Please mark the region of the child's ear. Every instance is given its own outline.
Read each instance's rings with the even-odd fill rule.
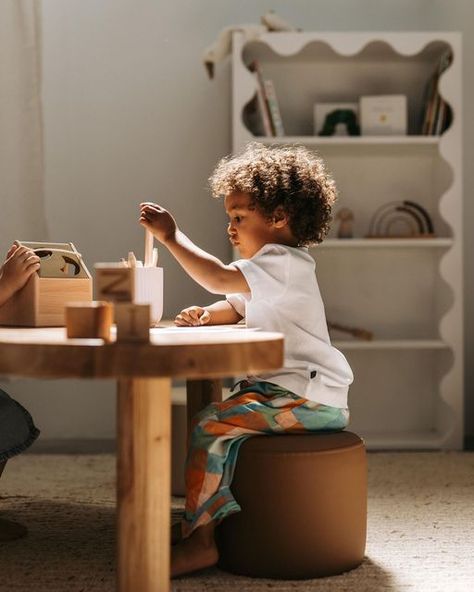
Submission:
[[[278,206],[274,211],[272,216],[272,220],[273,226],[277,228],[281,228],[285,227],[288,223],[288,216],[283,207],[282,206]]]

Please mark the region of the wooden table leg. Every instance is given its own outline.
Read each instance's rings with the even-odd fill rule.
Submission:
[[[193,417],[206,406],[212,402],[217,401],[222,401],[222,380],[218,379],[211,380],[207,379],[205,380],[187,380],[186,384],[187,404],[187,423],[188,437],[190,434],[190,428]]]
[[[118,384],[118,429],[117,494],[118,516],[118,592],[169,592],[170,556],[170,484],[171,380],[166,378],[141,379],[119,379]]]

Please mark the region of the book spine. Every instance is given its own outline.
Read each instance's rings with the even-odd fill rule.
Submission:
[[[272,80],[264,80],[264,88],[267,101],[272,122],[274,131],[276,136],[280,137],[285,135],[280,109],[274,85]]]
[[[434,113],[430,130],[430,135],[436,135],[436,128],[439,115],[440,105],[441,99],[439,94],[437,91],[435,100]]]
[[[435,134],[436,135],[441,135],[442,131],[442,126],[445,115],[445,102],[441,97],[440,100],[440,106],[436,123]]]
[[[257,84],[257,98],[262,120],[265,136],[275,136],[275,132],[273,127],[270,113],[264,87],[263,75],[258,60],[254,60],[251,65],[251,69],[253,70]]]
[[[271,123],[269,111],[267,106],[265,97],[264,90],[260,83],[260,78],[258,72],[254,72],[257,84],[257,96],[258,106],[263,126],[265,136],[272,136],[274,135]]]

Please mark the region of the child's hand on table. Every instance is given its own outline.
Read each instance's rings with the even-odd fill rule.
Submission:
[[[140,204],[140,217],[139,222],[149,230],[157,240],[164,244],[175,236],[177,229],[176,221],[168,211],[157,204],[150,202],[145,202]]]
[[[174,321],[177,326],[199,326],[204,325],[209,323],[211,316],[209,312],[203,308],[198,306],[192,306],[182,310],[176,317]]]
[[[40,259],[31,249],[14,243],[10,248],[7,254],[6,259],[0,270],[0,282],[1,290],[0,305],[16,292],[24,286],[32,274],[40,269]]]

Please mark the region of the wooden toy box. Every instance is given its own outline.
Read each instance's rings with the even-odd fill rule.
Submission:
[[[65,325],[65,307],[67,303],[74,301],[91,301],[93,288],[92,283],[92,278],[81,257],[72,243],[51,243],[25,242],[20,243],[32,249],[41,257],[41,267],[38,273],[34,273],[23,288],[12,296],[0,309],[0,325],[9,326],[44,327]]]

